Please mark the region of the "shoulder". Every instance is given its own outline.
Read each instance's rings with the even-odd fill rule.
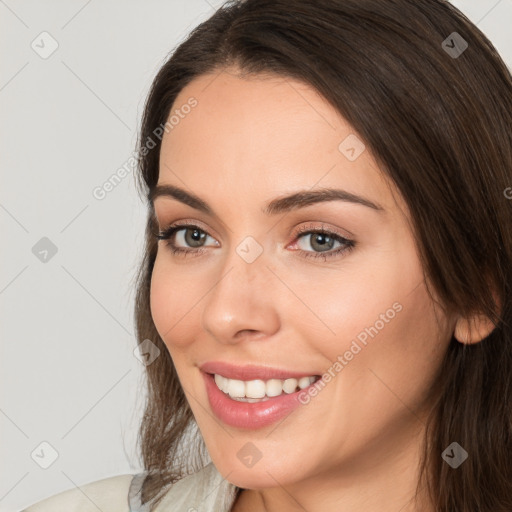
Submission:
[[[91,482],[85,485],[64,491],[33,504],[20,512],[95,512],[99,510],[111,512],[127,512],[147,510],[147,506],[140,506],[140,487],[144,479],[145,473],[141,473],[136,475],[128,474],[111,477]],[[224,479],[213,464],[209,463],[198,472],[185,476],[170,486],[162,500],[156,508],[155,512],[181,511],[200,510],[207,512],[229,512],[236,497],[237,487]]]
[[[59,511],[74,512],[98,512],[98,510],[103,510],[111,512],[129,512],[128,495],[129,489],[134,475],[128,474],[123,474],[91,482],[72,489],[67,490],[47,498],[32,505],[21,512],[55,512]]]

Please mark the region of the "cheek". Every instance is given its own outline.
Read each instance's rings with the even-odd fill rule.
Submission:
[[[328,269],[325,273],[317,272],[314,278],[306,280],[298,273],[286,275],[290,286],[298,297],[302,299],[302,305],[295,297],[291,297],[287,307],[288,313],[287,318],[299,319],[303,326],[310,325],[318,333],[310,338],[318,340],[317,346],[332,360],[349,348],[352,340],[359,339],[364,344],[365,339],[371,340],[377,329],[379,334],[389,330],[389,325],[399,322],[406,304],[410,302],[411,292],[422,280],[421,266],[405,261],[401,261],[400,255],[390,253],[386,259],[377,251],[372,250],[341,262],[339,270]],[[309,312],[304,308],[304,304],[308,306]],[[283,305],[283,297],[279,301]],[[296,314],[292,315],[293,307]]]
[[[372,279],[360,281],[365,285],[353,289],[341,302],[345,312],[338,317],[336,343],[329,343],[329,359],[334,362],[340,354],[344,360],[340,379],[336,378],[339,396],[352,411],[353,417],[347,420],[352,428],[358,425],[373,425],[379,430],[387,425],[397,427],[397,422],[410,414],[408,407],[420,411],[425,402],[449,341],[449,325],[440,311],[436,311],[424,284],[421,268],[418,262],[400,262],[395,266],[390,266],[374,275]]]
[[[373,250],[347,261],[342,272],[337,273],[336,279],[317,279],[319,285],[301,289],[297,282],[297,295],[302,295],[310,308],[322,321],[315,320],[318,334],[309,339],[315,340],[315,346],[332,365],[342,357],[344,381],[360,384],[375,393],[374,397],[390,392],[369,369],[372,369],[388,383],[406,394],[415,387],[418,394],[429,386],[432,377],[439,365],[449,340],[449,326],[441,312],[437,311],[437,316],[431,299],[426,290],[422,268],[411,240],[404,236],[391,245],[398,250]]]
[[[345,378],[340,381],[344,397],[355,390],[355,401],[351,404],[354,412],[352,420],[355,425],[374,425],[377,430],[398,433],[410,422],[415,425],[419,425],[418,419],[429,410],[428,399],[449,340],[448,328],[441,315],[436,316],[426,289],[423,284],[407,295],[400,297],[401,311],[373,336],[369,336],[361,351],[343,371]]]
[[[177,349],[188,344],[189,340],[193,338],[194,318],[198,310],[196,304],[201,296],[199,288],[197,283],[184,278],[180,279],[180,272],[169,268],[165,260],[165,256],[158,253],[151,278],[150,299],[150,305],[153,321],[160,336],[170,350],[176,347]]]

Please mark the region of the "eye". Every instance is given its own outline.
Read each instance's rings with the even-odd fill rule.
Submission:
[[[298,245],[300,256],[307,258],[321,258],[325,261],[329,258],[338,256],[345,252],[350,251],[355,245],[355,241],[348,239],[339,233],[324,228],[323,225],[319,228],[311,225],[301,227],[297,232],[295,236],[297,241],[294,245]],[[213,246],[219,246],[218,242],[205,231],[195,224],[173,224],[163,231],[155,235],[157,239],[166,241],[166,245],[170,248],[173,254],[184,256],[189,256],[199,255],[207,251],[205,243],[209,238],[214,242]],[[308,250],[308,245],[314,250]]]
[[[338,256],[345,252],[349,251],[355,247],[355,241],[348,239],[339,233],[328,230],[323,227],[314,229],[310,224],[299,229],[296,236],[298,241],[295,245],[298,245],[303,257],[323,258],[325,262],[327,258]],[[308,246],[314,250],[312,251],[308,250]]]
[[[191,224],[177,224],[171,226],[162,232],[158,233],[156,236],[157,239],[166,241],[166,245],[169,246],[174,254],[181,254],[185,255],[190,254],[198,254],[204,252],[204,244],[208,238],[211,238],[218,247],[218,242],[214,239],[198,226]]]

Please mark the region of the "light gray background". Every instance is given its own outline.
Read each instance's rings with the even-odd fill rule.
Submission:
[[[199,23],[212,14],[222,0],[155,0],[151,1],[91,0],[52,1],[30,0],[0,0],[0,39],[3,50],[0,77],[2,184],[0,191],[0,220],[3,238],[0,271],[1,338],[0,353],[0,512],[15,511],[60,491],[114,475],[141,471],[135,443],[145,395],[142,365],[134,355],[135,342],[133,319],[134,276],[142,245],[145,214],[134,185],[133,171],[101,201],[92,194],[133,155],[143,104],[152,79],[169,52]],[[489,37],[510,67],[512,60],[512,0],[459,0],[453,2]],[[45,236],[57,247],[57,253],[43,262],[32,253],[33,246]],[[45,60],[31,48],[32,41],[40,53],[52,48],[45,30],[58,44],[57,50]],[[37,463],[50,462],[51,450],[40,444],[47,441],[59,456],[46,470]]]

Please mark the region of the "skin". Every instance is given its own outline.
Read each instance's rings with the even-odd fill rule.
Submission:
[[[337,147],[354,130],[313,88],[298,81],[270,75],[240,78],[233,69],[199,77],[181,91],[172,110],[195,97],[199,104],[162,138],[159,184],[176,185],[203,198],[219,217],[212,217],[169,197],[156,197],[154,205],[160,231],[178,220],[199,225],[208,235],[202,255],[174,255],[164,241],[160,241],[151,284],[151,309],[156,328],[166,344],[214,464],[226,479],[244,489],[232,511],[360,511],[403,512],[412,510],[423,431],[428,410],[427,396],[453,332],[465,342],[475,342],[486,334],[485,328],[472,337],[467,319],[447,318],[429,296],[409,222],[408,209],[395,188],[382,174],[368,149],[352,162]],[[320,375],[348,350],[357,335],[372,325],[396,302],[403,307],[307,405],[301,406],[279,423],[257,430],[236,429],[220,422],[212,412],[198,365],[213,360],[271,366]],[[345,201],[329,201],[275,216],[267,216],[261,208],[272,199],[297,191],[322,188],[341,188],[382,205],[383,212]],[[300,249],[309,254],[321,254],[312,235],[295,236],[296,228],[306,225],[318,228],[324,227],[356,241],[355,248],[327,260],[301,257]],[[235,248],[249,235],[261,245],[262,253],[252,264],[242,260]],[[249,441],[263,454],[261,460],[248,469],[236,454]],[[175,240],[178,246],[187,249],[183,230]],[[434,510],[425,502],[420,510]]]

